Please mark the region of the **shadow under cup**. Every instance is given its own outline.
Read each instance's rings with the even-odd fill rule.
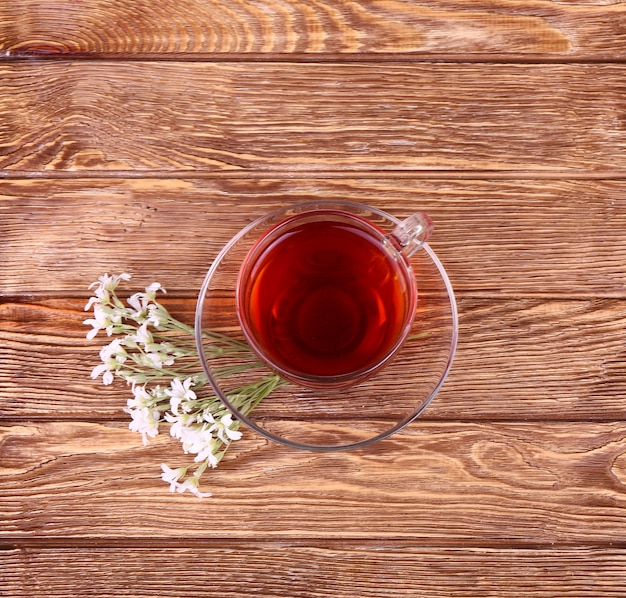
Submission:
[[[203,367],[216,394],[240,421],[270,439],[294,447],[320,451],[344,450],[369,444],[395,433],[417,417],[439,391],[452,363],[456,345],[458,325],[453,291],[443,268],[428,244],[408,258],[382,250],[381,239],[392,232],[401,222],[380,210],[354,202],[318,202],[294,205],[268,214],[243,229],[224,247],[209,269],[199,296],[196,314],[196,339]],[[243,387],[266,380],[273,385],[278,373],[282,382],[248,414],[237,408],[236,397]],[[243,356],[218,355],[212,336],[215,332],[243,342],[256,349]],[[363,260],[364,251],[375,258]]]

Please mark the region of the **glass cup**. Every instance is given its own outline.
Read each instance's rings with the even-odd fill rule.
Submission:
[[[457,343],[458,319],[453,290],[445,270],[426,240],[434,229],[431,220],[421,211],[402,221],[377,208],[349,201],[309,201],[277,209],[242,228],[221,250],[209,268],[198,297],[195,328],[196,342],[203,368],[216,395],[239,421],[268,439],[295,448],[325,452],[359,448],[391,436],[414,420],[439,392],[450,370]],[[241,404],[242,389],[259,388],[272,389],[252,408]],[[238,344],[235,351],[221,351],[216,335],[226,335]]]
[[[343,387],[363,381],[378,371],[394,357],[410,331],[417,303],[417,284],[408,258],[423,245],[433,230],[433,222],[424,212],[417,212],[399,224],[390,234],[363,217],[337,205],[333,208],[315,203],[301,206],[297,212],[274,225],[255,243],[244,260],[237,281],[237,314],[243,331],[252,349],[269,367],[286,379],[306,387]]]

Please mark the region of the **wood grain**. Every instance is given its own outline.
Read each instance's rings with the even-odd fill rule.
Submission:
[[[157,590],[160,597],[194,598],[198,596],[243,598],[260,591],[265,598],[355,597],[376,598],[383,596],[427,596],[431,598],[494,596],[505,598],[550,598],[570,595],[579,598],[623,596],[625,557],[624,549],[571,548],[553,549],[426,548],[404,542],[372,544],[319,542],[239,543],[221,538],[214,547],[128,549],[92,548],[43,550],[11,550],[0,554],[5,580],[4,593],[5,597],[62,598],[76,595],[75,578],[81,578],[80,596],[86,598],[153,598]],[[159,583],[160,574],[169,580],[167,587]]]
[[[429,212],[437,225],[430,244],[444,264],[456,292],[495,298],[522,297],[626,298],[626,183],[622,180],[479,180],[445,179],[422,180],[367,177],[339,179],[262,178],[249,180],[232,177],[216,179],[144,179],[0,180],[0,248],[4,260],[0,275],[0,297],[31,296],[88,296],[87,285],[105,272],[129,271],[136,277],[132,283],[141,287],[157,279],[176,295],[196,296],[209,266],[224,244],[249,221],[283,205],[314,199],[338,199],[359,201],[381,208],[402,219],[419,208]]]
[[[300,64],[278,63],[240,64],[153,62],[57,61],[41,63],[21,62],[0,64],[0,168],[16,173],[98,171],[116,172],[245,171],[316,172],[333,170],[350,171],[508,170],[521,171],[620,171],[626,167],[625,95],[620,92],[626,72],[626,65],[594,64],[536,65],[502,64]]]
[[[0,588],[10,598],[229,596],[305,597],[462,596],[603,598],[623,595],[626,584],[626,151],[626,3],[611,0],[176,0],[0,0]],[[164,425],[155,441],[144,447],[122,411],[129,388],[89,381],[101,342],[86,342],[83,320],[88,283],[106,271],[131,271],[134,289],[158,279],[170,290],[164,302],[189,323],[201,280],[220,247],[247,222],[275,207],[311,198],[337,198],[367,202],[402,217],[422,207],[438,226],[431,246],[443,261],[458,295],[462,337],[451,376],[431,407],[402,433],[365,450],[336,454],[299,452],[275,445],[248,431],[203,483],[213,498],[168,493],[159,466],[190,463]],[[346,425],[332,408],[315,423],[287,420],[278,404],[266,420],[273,431],[302,433],[306,424],[333,438]],[[389,421],[393,401],[372,380],[357,423],[369,431]]]
[[[178,56],[296,54],[335,54],[358,55],[388,53],[403,54],[508,55],[517,53],[584,57],[608,54],[612,59],[624,56],[624,30],[626,11],[621,3],[600,0],[561,3],[552,1],[526,3],[497,0],[478,2],[439,0],[369,2],[362,0],[351,2],[347,0],[312,2],[306,0],[284,3],[273,0],[245,0],[227,5],[209,0],[179,0],[174,7],[163,0],[144,0],[128,3],[122,1],[84,0],[74,2],[19,0],[4,7],[0,27],[0,51],[11,57],[63,55]]]
[[[0,485],[0,536],[4,545],[24,539],[63,539],[67,546],[74,538],[95,540],[159,538],[161,542],[182,537],[190,544],[195,538],[272,539],[398,539],[441,546],[444,542],[503,545],[570,543],[605,546],[626,542],[626,427],[623,422],[596,424],[574,423],[423,423],[367,449],[337,454],[316,454],[284,448],[251,435],[240,441],[222,464],[202,479],[214,496],[204,501],[188,495],[170,494],[159,477],[162,461],[174,466],[187,462],[178,443],[162,433],[147,447],[142,447],[140,437],[120,424],[52,422],[2,426]],[[275,430],[295,423],[275,422]]]
[[[626,409],[623,398],[626,394],[626,302],[613,300],[541,300],[531,299],[494,301],[469,298],[460,299],[460,341],[452,372],[438,396],[423,414],[420,419],[475,420],[542,420],[563,419],[575,421],[617,419],[626,419]],[[103,335],[91,343],[85,340],[86,327],[81,324],[86,315],[81,300],[58,299],[35,303],[0,303],[0,418],[109,419],[128,420],[123,412],[130,390],[122,383],[107,388],[89,377],[92,368],[99,363],[98,349],[109,340]],[[363,401],[356,418],[393,418],[397,411],[395,395],[404,391],[382,377],[369,392],[375,401]],[[194,299],[177,300],[166,297],[162,300],[176,316],[188,323],[193,324]],[[269,403],[264,412],[279,419],[288,409],[279,401]],[[325,404],[323,418],[332,420],[342,412]],[[316,402],[301,410],[304,417],[318,415],[319,408]]]

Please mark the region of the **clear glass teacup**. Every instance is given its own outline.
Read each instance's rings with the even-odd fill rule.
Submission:
[[[389,233],[339,203],[331,207],[320,203],[298,205],[297,211],[269,228],[251,248],[240,269],[237,284],[237,312],[242,329],[251,347],[266,364],[286,379],[306,387],[343,387],[362,381],[380,370],[397,352],[410,331],[417,303],[417,287],[415,277],[408,258],[423,245],[433,230],[432,220],[424,212],[417,212],[398,225]]]

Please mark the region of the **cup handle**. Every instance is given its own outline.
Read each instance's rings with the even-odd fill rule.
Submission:
[[[391,245],[395,252],[401,252],[408,258],[421,248],[431,235],[434,229],[434,224],[430,217],[424,212],[416,212],[401,222],[393,231],[393,232],[385,237],[384,243],[389,251]]]

